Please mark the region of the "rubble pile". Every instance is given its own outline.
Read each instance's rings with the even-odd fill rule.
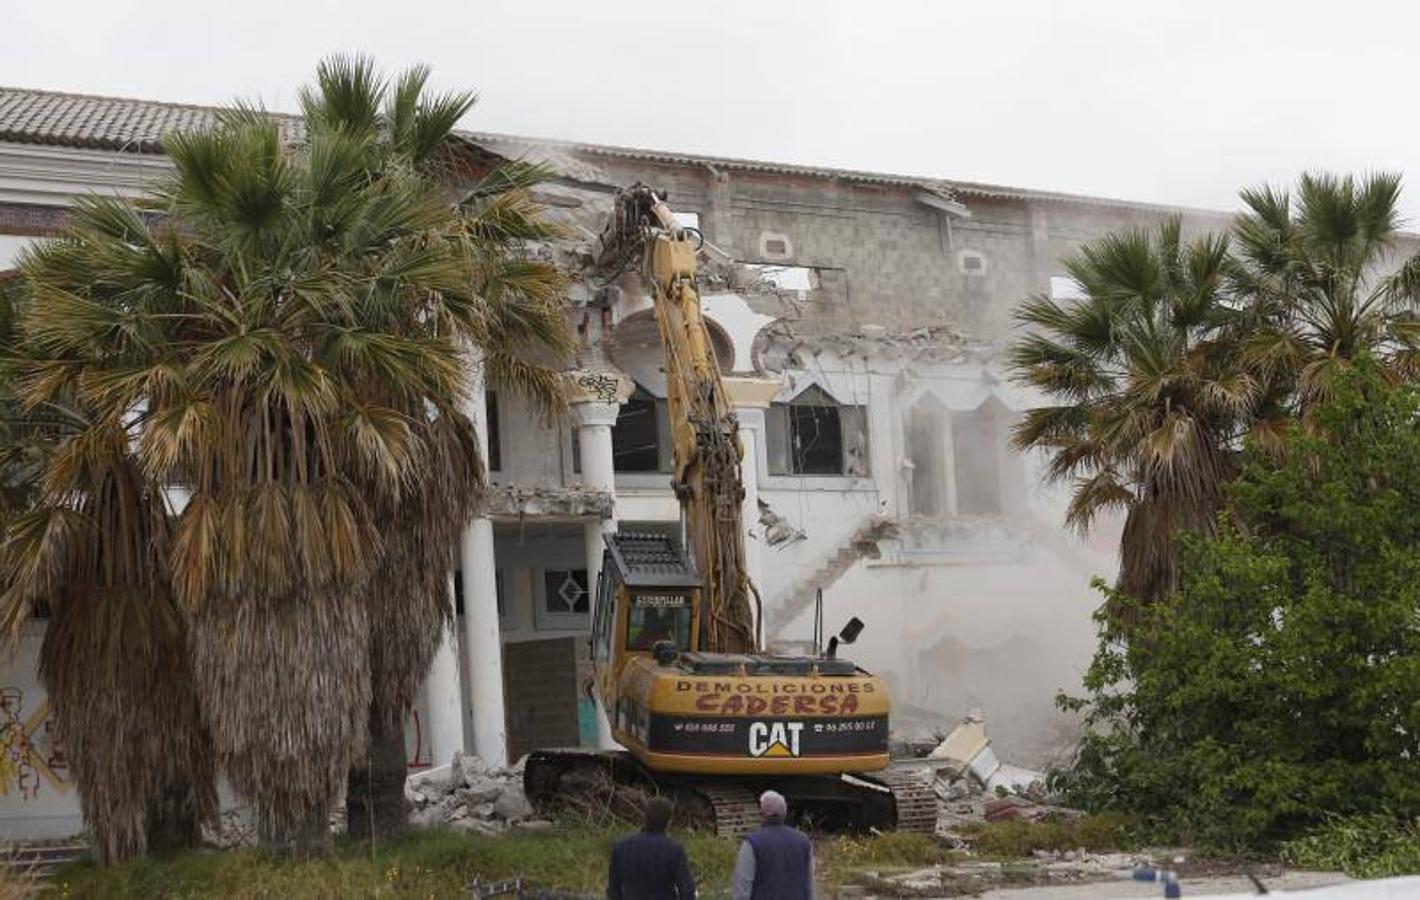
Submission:
[[[946,325],[934,325],[905,329],[890,329],[882,325],[864,324],[856,329],[821,333],[801,332],[788,322],[781,321],[764,329],[759,339],[766,365],[773,370],[786,367],[809,368],[809,360],[827,351],[842,358],[893,359],[925,363],[947,363],[986,362],[994,357],[997,347],[991,342],[979,339]]]
[[[523,762],[510,767],[490,767],[476,755],[456,753],[450,764],[431,768],[410,776],[406,782],[405,793],[413,808],[410,818],[411,824],[424,827],[444,825],[479,834],[500,834],[512,827],[530,829],[550,827],[552,823],[537,818],[524,793],[522,784]]]
[[[964,843],[958,833],[964,826],[985,821],[1019,820],[1032,821],[1048,818],[1069,818],[1079,816],[1081,812],[1050,803],[1045,788],[1044,773],[1003,763],[997,758],[985,729],[984,716],[978,711],[973,711],[929,752],[918,754],[922,768],[931,775],[938,808],[937,834],[953,843]]]

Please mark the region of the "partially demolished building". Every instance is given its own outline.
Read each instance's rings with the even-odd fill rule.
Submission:
[[[602,280],[584,271],[616,188],[639,181],[665,191],[672,207],[704,235],[705,306],[744,433],[747,541],[769,640],[790,644],[811,638],[817,592],[830,630],[855,614],[868,624],[853,656],[888,679],[902,732],[944,730],[970,708],[985,709],[999,754],[1016,762],[1039,766],[1063,745],[1072,724],[1052,709],[1055,690],[1076,686],[1092,646],[1090,575],[1113,573],[1114,536],[1106,529],[1086,543],[1064,531],[1062,493],[1041,483],[1041,461],[1008,448],[1011,425],[1037,399],[1011,382],[1001,360],[1016,303],[1034,293],[1070,294],[1059,261],[1086,239],[1179,212],[1150,205],[942,180],[468,133],[463,138],[492,157],[542,161],[556,174],[539,195],[569,232],[566,242],[541,249],[580,271],[568,311],[580,341],[579,359],[567,378],[570,412],[559,421],[541,421],[519,397],[487,388],[480,410],[495,496],[464,536],[455,587],[460,623],[435,665],[408,730],[411,767],[440,763],[465,746],[498,763],[538,746],[596,742],[596,714],[585,689],[588,624],[603,531],[611,528],[674,529],[676,521],[659,345],[647,298],[633,276]],[[92,190],[136,196],[166,167],[156,140],[167,129],[207,125],[212,109],[0,88],[0,271],[27,242],[55,233],[73,196]],[[28,736],[19,785],[0,801],[0,833],[39,835],[72,831],[78,814],[33,665],[43,621],[35,621],[19,655],[0,669],[0,715]],[[1191,229],[1226,225],[1222,213],[1181,211]]]

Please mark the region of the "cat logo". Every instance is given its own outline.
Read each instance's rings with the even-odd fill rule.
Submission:
[[[796,722],[753,722],[749,728],[749,752],[754,757],[798,757],[800,753],[800,736],[804,723]]]

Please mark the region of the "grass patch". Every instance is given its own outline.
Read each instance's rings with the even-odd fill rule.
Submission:
[[[497,838],[444,829],[414,831],[396,841],[378,845],[372,857],[368,846],[341,840],[333,857],[320,860],[285,860],[254,849],[195,851],[167,859],[141,859],[103,871],[89,863],[75,863],[59,871],[46,896],[73,898],[278,898],[465,898],[475,877],[485,882],[521,877],[525,886],[589,896],[602,896],[612,844],[633,830],[632,826],[566,820],[546,831],[514,831]],[[925,834],[892,833],[875,836],[838,836],[821,839],[816,846],[820,879],[830,885],[862,882],[862,872],[893,872],[951,862],[959,857]],[[702,897],[726,896],[739,842],[703,832],[676,832],[673,836],[685,843]]]
[[[611,845],[631,829],[565,823],[544,832],[515,831],[497,838],[441,829],[413,832],[396,841],[378,846],[372,858],[368,846],[343,841],[330,859],[297,861],[275,858],[258,850],[196,851],[165,860],[142,859],[103,871],[88,863],[73,864],[58,873],[47,896],[83,898],[331,898],[344,897],[421,898],[467,897],[470,882],[521,878],[524,884],[544,889],[591,895],[603,894]],[[703,833],[677,834],[686,845],[697,880],[705,894],[727,891],[737,844]]]
[[[567,820],[550,829],[508,833],[496,839],[447,829],[416,830],[397,840],[377,846],[372,856],[368,846],[341,840],[333,857],[315,860],[282,859],[257,850],[198,850],[168,859],[141,859],[105,870],[88,863],[75,863],[58,871],[46,896],[184,900],[200,897],[322,899],[329,897],[467,897],[474,878],[484,883],[519,877],[527,887],[600,897],[606,889],[606,866],[614,843],[633,830],[632,826]],[[894,872],[951,862],[959,858],[927,835],[888,834],[871,836],[837,836],[816,842],[819,876],[827,884],[862,883],[864,872]],[[739,842],[702,832],[673,832],[687,847],[701,897],[727,896]]]
[[[1283,844],[1280,852],[1284,861],[1301,868],[1341,871],[1355,878],[1376,878],[1420,874],[1420,821],[1399,819],[1382,814],[1368,815],[1333,819],[1311,833]]]
[[[1102,813],[1074,818],[1031,822],[1020,820],[988,822],[966,828],[962,833],[980,855],[998,859],[1011,859],[1031,856],[1034,851],[1063,851],[1083,849],[1093,852],[1112,852],[1131,849],[1139,845],[1133,834],[1141,822],[1135,817],[1118,813]]]

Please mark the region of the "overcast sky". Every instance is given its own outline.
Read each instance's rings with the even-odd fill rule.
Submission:
[[[475,88],[482,98],[465,127],[492,131],[954,178],[1188,205],[1231,208],[1239,185],[1289,179],[1306,168],[1401,170],[1411,181],[1406,207],[1412,229],[1420,222],[1420,122],[1415,99],[1420,3],[1178,0],[1174,2],[910,2],[893,0],[654,3],[622,0],[243,0],[219,4],[197,0],[5,0],[0,7],[0,84],[202,103],[248,98],[286,111],[319,57],[339,50],[369,53],[390,70],[419,60],[433,65],[438,86]]]

